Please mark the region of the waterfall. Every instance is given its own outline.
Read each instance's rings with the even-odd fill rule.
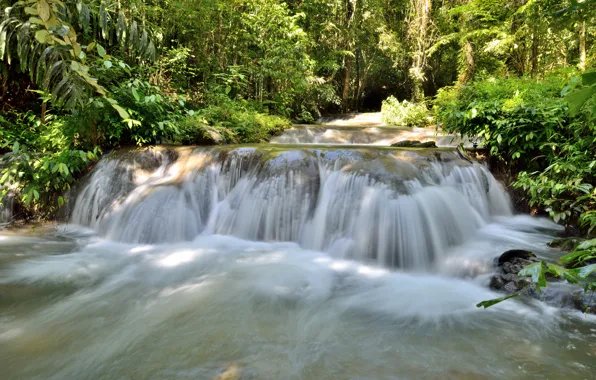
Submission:
[[[7,224],[11,222],[13,217],[14,197],[11,192],[4,197],[0,201],[0,226]]]
[[[295,242],[306,248],[324,251],[339,258],[349,258],[391,267],[424,268],[443,255],[449,247],[463,243],[480,227],[490,222],[494,216],[512,214],[507,195],[485,167],[461,160],[454,152],[440,150],[414,151],[387,149],[311,148],[282,148],[271,145],[257,148],[237,147],[195,148],[157,148],[113,154],[103,159],[87,179],[78,194],[71,219],[75,223],[92,227],[111,240],[135,243],[167,243],[189,241],[202,234],[230,235],[249,240]]]

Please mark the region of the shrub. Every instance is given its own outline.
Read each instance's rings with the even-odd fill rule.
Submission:
[[[482,137],[491,154],[502,160],[517,178],[513,186],[526,191],[530,205],[543,208],[556,221],[571,226],[576,225],[590,232],[596,225],[596,194],[594,190],[596,183],[596,162],[593,152],[596,135],[595,120],[591,110],[594,105],[594,99],[588,101],[583,111],[570,114],[568,101],[561,95],[575,93],[574,89],[580,82],[575,70],[566,70],[550,74],[541,80],[529,78],[495,78],[471,83],[465,86],[442,89],[433,104],[438,120],[448,132]]]
[[[291,122],[286,118],[257,111],[247,106],[241,101],[229,101],[218,104],[209,106],[197,112],[197,116],[218,131],[222,131],[236,143],[255,143],[266,142],[273,136],[278,135],[285,129],[291,126]]]
[[[430,113],[425,104],[421,103],[412,103],[406,100],[400,103],[395,97],[391,96],[382,102],[382,106],[381,110],[383,122],[393,125],[413,127],[423,127],[428,125]]]
[[[474,82],[462,87],[450,87],[441,89],[434,102],[434,108],[437,120],[446,132],[460,134],[483,139],[486,147],[490,148],[491,154],[505,160],[525,159],[530,160],[552,148],[543,144],[555,138],[572,137],[574,132],[565,127],[569,124],[568,105],[561,96],[561,91],[568,82],[574,71],[565,71],[549,75],[541,80],[529,78],[495,78]]]
[[[14,114],[11,120],[3,119],[3,136],[11,140],[8,145],[5,139],[1,145],[10,150],[3,156],[0,165],[0,200],[10,192],[15,194],[15,201],[22,205],[24,210],[34,212],[37,217],[45,217],[53,213],[65,201],[60,195],[69,189],[71,184],[81,175],[92,162],[98,160],[99,148],[84,150],[76,148],[72,145],[70,137],[63,133],[63,123],[59,120],[48,119],[46,124],[42,124],[35,116],[26,114],[24,115]],[[13,126],[21,127],[21,132],[14,134]]]

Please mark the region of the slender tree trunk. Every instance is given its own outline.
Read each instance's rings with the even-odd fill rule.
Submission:
[[[460,85],[463,85],[473,78],[475,67],[475,60],[473,54],[473,48],[470,42],[466,41],[463,48],[464,52],[465,66],[464,71],[461,73],[458,81]]]
[[[430,15],[432,7],[432,0],[412,0],[411,5],[413,12],[412,19],[409,24],[410,34],[410,38],[413,44],[414,48],[412,59],[412,64],[409,71],[409,75],[413,85],[412,94],[412,101],[421,101],[424,97],[423,85],[425,80],[424,71],[427,65],[427,59],[426,52],[428,45],[428,29],[430,21]]]
[[[348,105],[350,85],[351,60],[351,56],[347,55],[345,57],[345,70],[344,77],[343,92],[342,97],[343,111],[344,113],[348,111]]]
[[[353,103],[353,109],[358,112],[359,110],[360,84],[361,86],[361,54],[360,49],[356,49],[356,74],[355,87]]]
[[[586,67],[586,27],[585,22],[580,23],[579,38],[579,45],[580,57],[579,68],[581,71],[585,71]]]
[[[40,119],[41,124],[45,126],[46,120],[47,106],[47,102],[43,100],[42,105]]]
[[[531,76],[534,77],[536,76],[538,70],[538,66],[539,44],[539,38],[537,29],[535,28],[533,31],[532,37],[531,58]]]

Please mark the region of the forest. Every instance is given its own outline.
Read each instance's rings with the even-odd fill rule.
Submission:
[[[379,110],[381,106],[389,123],[410,125],[433,124],[445,131],[476,137],[507,170],[513,186],[523,192],[530,205],[583,234],[596,228],[594,159],[596,74],[590,73],[596,59],[596,8],[593,0],[309,0],[278,2],[267,0],[149,0],[36,0],[22,1],[0,0],[0,150],[3,154],[0,197],[11,191],[29,214],[49,216],[64,202],[62,195],[103,153],[118,147],[164,143],[173,144],[247,143],[264,141],[296,122],[313,123],[323,114]]]

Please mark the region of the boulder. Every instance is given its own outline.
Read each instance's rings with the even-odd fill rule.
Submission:
[[[489,285],[491,289],[508,293],[516,293],[523,292],[523,294],[542,301],[553,306],[567,308],[574,308],[583,312],[596,313],[596,295],[577,288],[577,285],[566,284],[564,281],[552,282],[549,281],[549,287],[543,288],[541,294],[536,290],[535,286],[528,277],[519,277],[518,273],[527,265],[540,261],[532,252],[524,250],[510,250],[505,252],[495,260],[496,273],[491,277]]]
[[[435,148],[437,147],[435,142],[433,141],[422,142],[415,140],[402,140],[404,141],[399,141],[392,144],[390,145],[393,147],[419,148]]]
[[[510,293],[515,293],[520,291],[532,283],[526,278],[519,278],[518,273],[527,265],[540,261],[532,252],[524,250],[509,250],[504,253],[496,259],[495,258],[496,274],[490,279],[490,288],[494,290],[503,291]]]

